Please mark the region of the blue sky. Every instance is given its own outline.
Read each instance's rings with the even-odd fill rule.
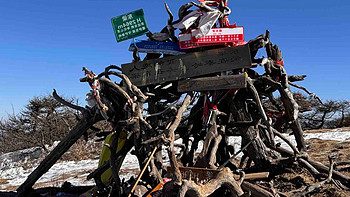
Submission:
[[[167,14],[164,8],[163,1],[152,0],[148,1],[77,0],[43,1],[10,1],[0,0],[0,85],[1,89],[0,100],[0,117],[6,117],[6,113],[12,113],[12,105],[17,114],[29,100],[35,96],[42,96],[51,93],[54,87],[63,96],[75,96],[83,102],[85,95],[89,90],[89,86],[85,83],[80,83],[78,79],[84,75],[80,68],[84,66],[98,73],[102,72],[105,67],[111,64],[118,65],[132,61],[132,55],[128,50],[129,40],[117,44],[113,31],[110,18],[132,11],[143,8],[149,29],[153,32],[161,31],[167,21]],[[272,42],[278,44],[284,56],[286,70],[288,74],[305,74],[309,76],[304,81],[299,83],[318,95],[323,99],[350,99],[350,92],[348,87],[350,80],[350,56],[348,51],[350,30],[350,3],[344,0],[338,1],[309,0],[279,1],[275,0],[269,1],[237,1],[229,0],[229,7],[233,10],[229,18],[231,22],[245,27],[245,37],[247,41],[265,32],[266,28],[270,30]],[[168,0],[168,5],[176,17],[179,6],[190,1],[185,0]]]

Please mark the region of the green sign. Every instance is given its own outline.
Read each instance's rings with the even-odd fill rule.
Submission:
[[[132,38],[143,35],[149,31],[147,27],[146,22],[144,15],[144,13],[142,9],[140,9],[133,12],[128,13],[117,17],[112,18],[111,20],[116,38],[118,43],[119,42]]]

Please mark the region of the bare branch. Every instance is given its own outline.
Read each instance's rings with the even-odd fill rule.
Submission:
[[[321,99],[316,95],[308,90],[304,87],[293,83],[289,82],[290,83],[288,84],[292,86],[303,90],[308,94],[318,100],[320,104],[321,103],[323,106],[323,103]]]
[[[57,94],[56,90],[54,89],[53,93],[53,97],[59,102],[64,105],[76,110],[80,111],[82,114],[87,113],[87,110],[84,108],[80,106],[75,105],[65,100]]]

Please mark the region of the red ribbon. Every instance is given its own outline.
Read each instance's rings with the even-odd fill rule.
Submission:
[[[284,66],[284,62],[282,61],[276,61],[274,62],[278,65]]]
[[[215,106],[212,102],[211,103],[208,99],[208,102],[212,109],[213,108],[215,110],[217,110],[216,104]]]

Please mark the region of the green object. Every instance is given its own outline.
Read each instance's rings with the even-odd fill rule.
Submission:
[[[142,9],[140,9],[133,12],[128,13],[111,19],[112,24],[117,41],[118,42],[119,42],[140,36],[148,32],[149,32],[144,15],[144,13]]]

